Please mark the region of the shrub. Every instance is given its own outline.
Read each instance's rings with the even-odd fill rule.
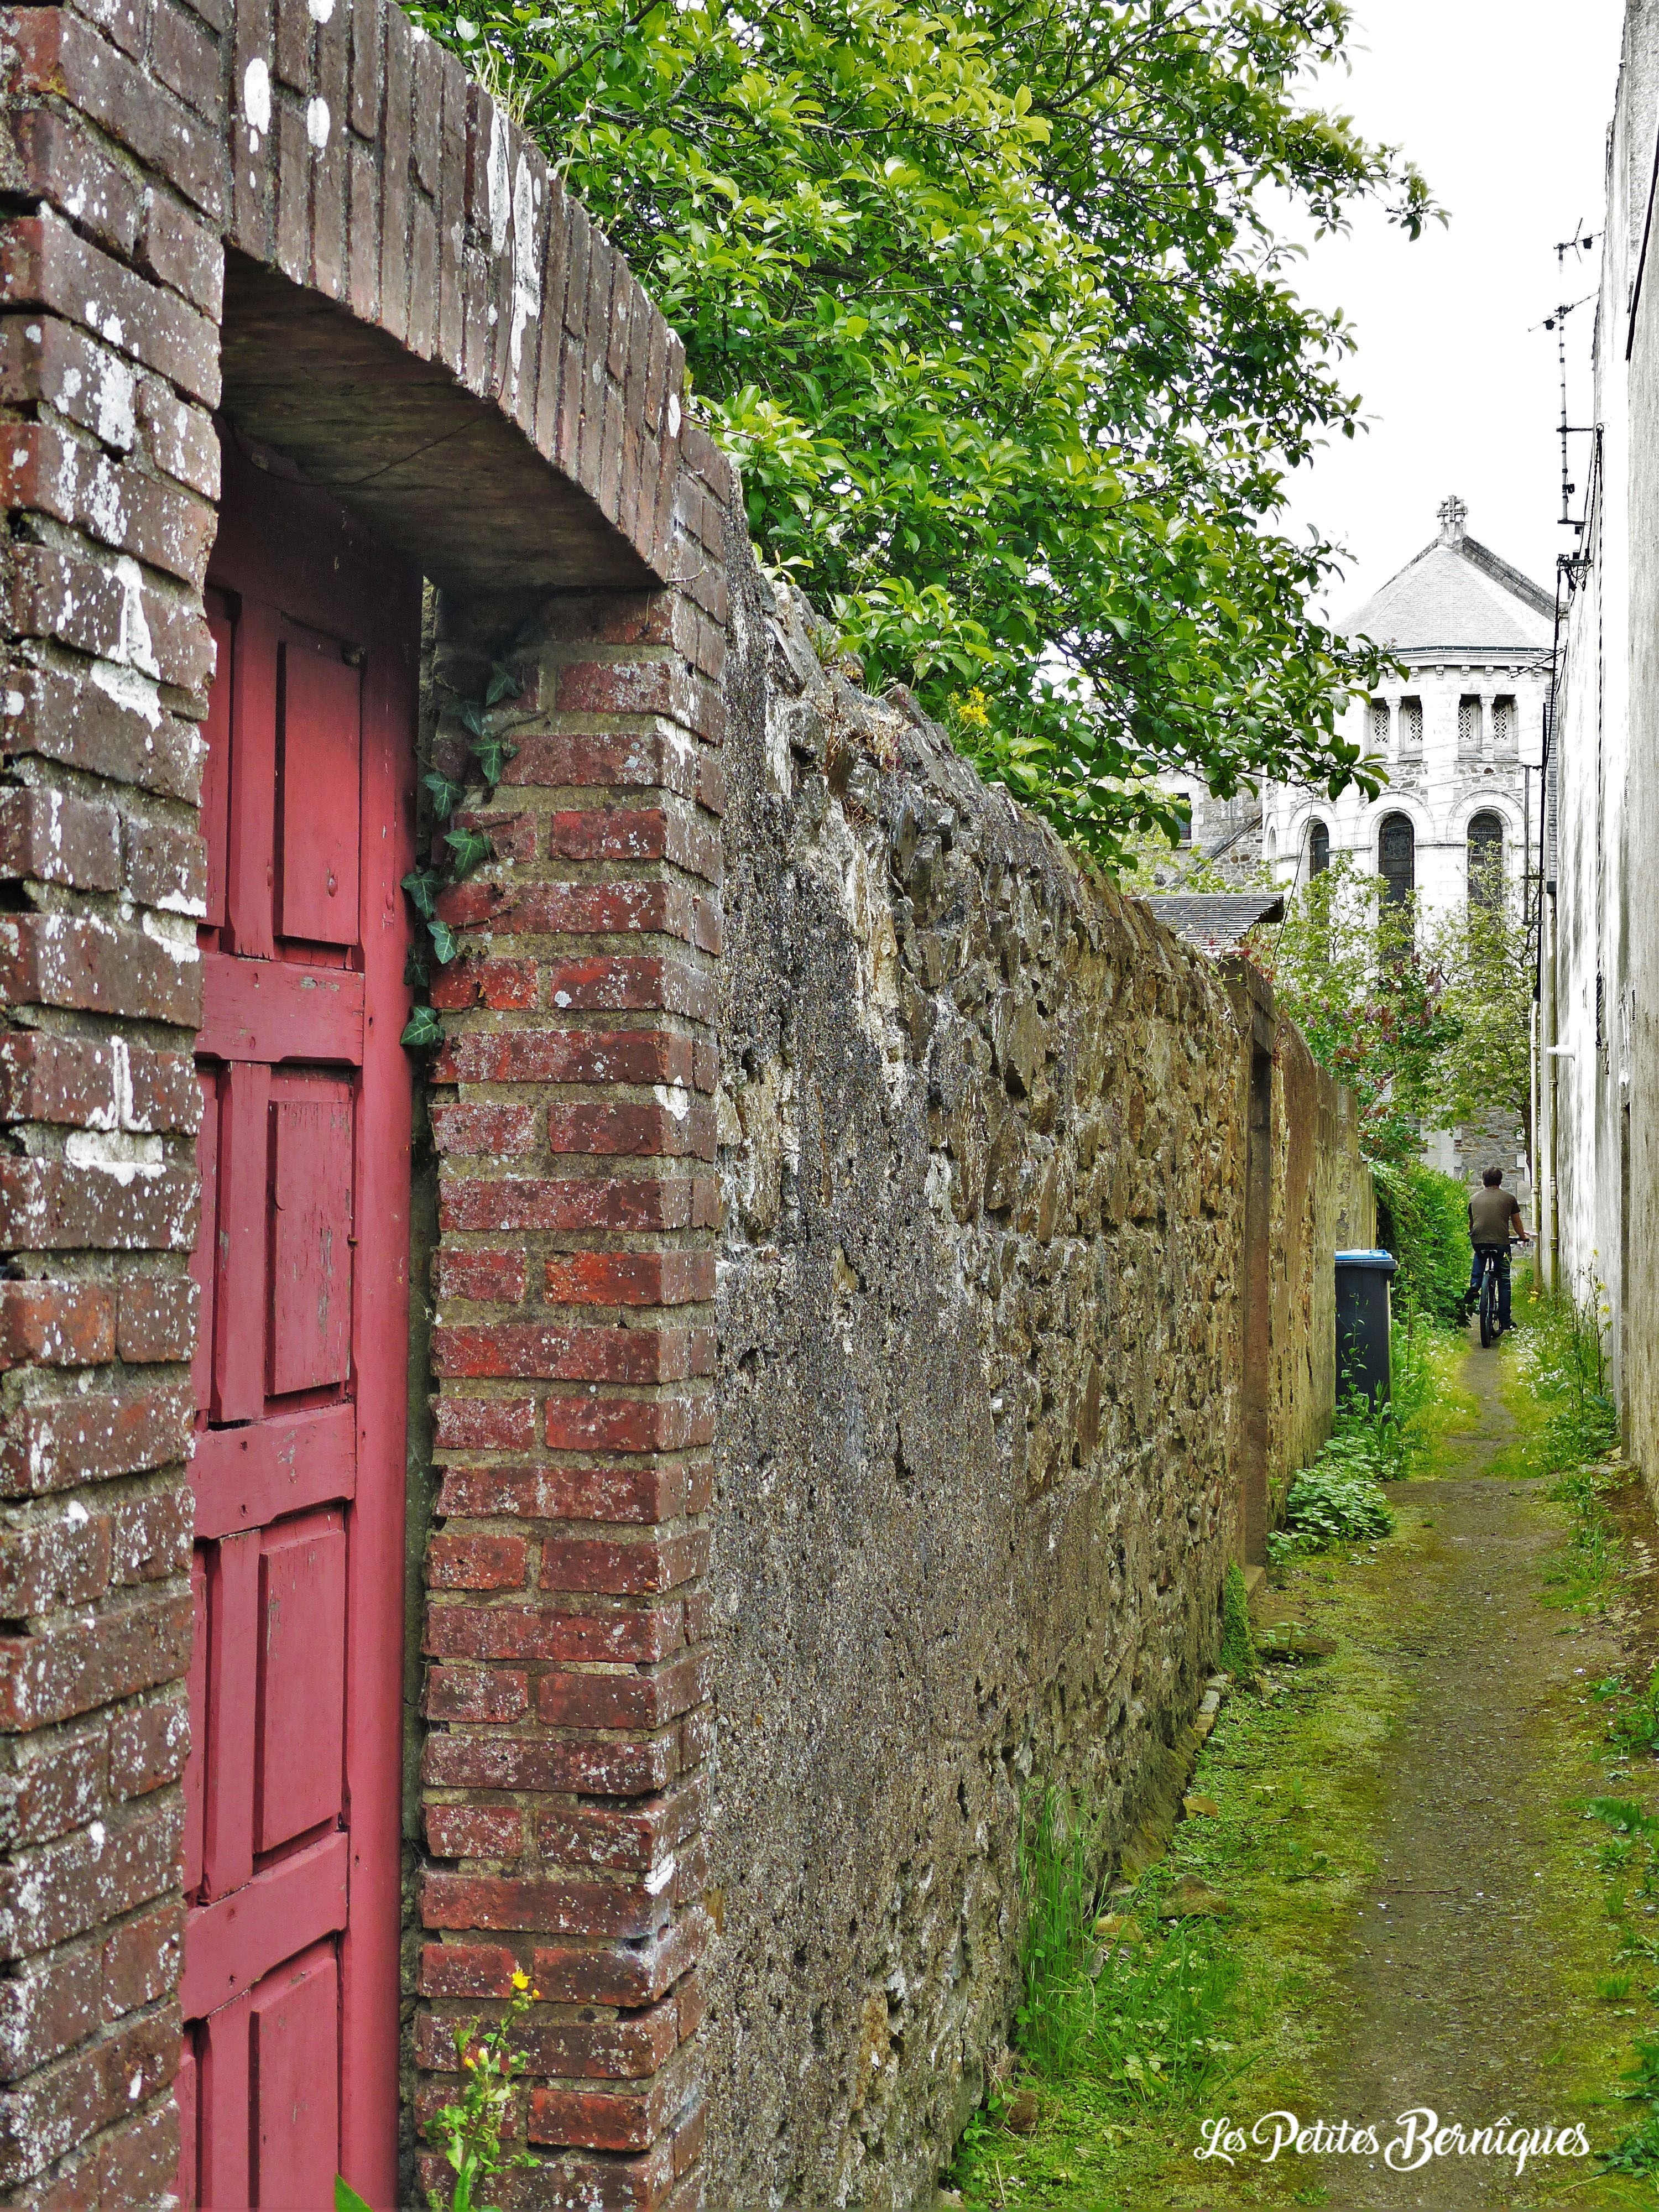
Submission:
[[[1334,1438],[1319,1462],[1297,1479],[1289,1494],[1285,1521],[1291,1549],[1307,1552],[1327,1551],[1342,1544],[1386,1537],[1395,1528],[1395,1516],[1374,1476],[1334,1455]]]
[[[1392,1293],[1395,1313],[1408,1327],[1421,1316],[1446,1326],[1462,1326],[1470,1263],[1467,1189],[1458,1180],[1417,1163],[1373,1164],[1379,1214],[1379,1237],[1399,1263]]]

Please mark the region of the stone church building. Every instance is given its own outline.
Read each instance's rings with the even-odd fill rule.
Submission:
[[[1511,883],[1519,883],[1535,842],[1555,612],[1551,594],[1468,533],[1465,504],[1454,495],[1441,504],[1439,534],[1342,624],[1349,635],[1366,635],[1392,650],[1407,672],[1373,696],[1351,703],[1342,734],[1383,764],[1387,782],[1374,799],[1354,787],[1334,802],[1322,787],[1267,783],[1259,796],[1223,801],[1194,792],[1193,850],[1241,885],[1267,881],[1290,893],[1344,853],[1364,872],[1381,872],[1401,895],[1415,892],[1428,912],[1447,912],[1467,897],[1471,872],[1496,856]],[[1499,1160],[1529,1194],[1523,1145],[1504,1121],[1504,1129],[1434,1133],[1425,1148],[1431,1164],[1473,1179],[1491,1159]]]

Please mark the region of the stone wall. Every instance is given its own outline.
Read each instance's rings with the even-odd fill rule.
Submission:
[[[938,2172],[1006,2040],[1019,1938],[1013,1862],[1021,1804],[1042,1782],[1079,1792],[1120,1839],[1198,1700],[1218,1644],[1221,1576],[1245,1538],[1248,1395],[1260,1401],[1267,1474],[1303,1463],[1328,1429],[1334,1384],[1333,1238],[1372,1232],[1352,1111],[1247,971],[1224,973],[1179,944],[1139,905],[1086,878],[1042,825],[982,785],[901,691],[877,704],[817,656],[811,611],[735,560],[720,1104],[723,1198],[712,1570],[720,1728],[710,1869],[722,1934],[709,1972],[709,2167],[726,2203],[910,2205]],[[1257,1037],[1265,1149],[1255,1159],[1272,1216],[1248,1225],[1250,1085]],[[1242,1322],[1248,1240],[1271,1284],[1248,1375]]]

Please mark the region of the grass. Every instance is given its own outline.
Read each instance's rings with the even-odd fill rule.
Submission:
[[[1275,1572],[1285,1597],[1337,1647],[1324,1663],[1266,1667],[1258,1690],[1234,1689],[1200,1756],[1189,1793],[1215,1806],[1180,1823],[1167,1855],[1133,1890],[1099,1897],[1088,1822],[1050,1798],[1033,1800],[1021,1849],[1021,1885],[1030,1929],[1015,2071],[975,2116],[959,2147],[945,2200],[981,2212],[1048,2205],[1074,2212],[1331,2203],[1312,2160],[1196,2161],[1206,2127],[1280,2110],[1319,2114],[1346,1960],[1358,1935],[1364,1890],[1378,1876],[1374,1838],[1392,1732],[1411,1699],[1412,1640],[1420,1633],[1417,1557],[1431,1545],[1437,1508],[1428,1475],[1455,1472],[1455,1433],[1476,1409],[1454,1382],[1465,1346],[1422,1323],[1396,1354],[1396,1435],[1351,1410],[1327,1459],[1371,1482],[1385,1462],[1417,1479],[1390,1492],[1399,1525],[1392,1535],[1345,1529],[1339,1549],[1289,1555]],[[1549,2015],[1563,1990],[1560,2090],[1572,2110],[1614,2115],[1595,2131],[1625,2162],[1597,2178],[1581,2169],[1569,2201],[1611,2208],[1659,2203],[1659,2035],[1637,2124],[1624,2137],[1614,2035],[1638,1984],[1659,1977],[1659,1964],[1613,1952],[1595,1909],[1600,1875],[1581,1811],[1585,1748],[1600,1718],[1641,1737],[1640,1700],[1624,1681],[1597,1700],[1587,1684],[1567,1735],[1540,1739],[1539,1802],[1564,1807],[1544,1859],[1562,1916],[1549,1935]],[[1540,1310],[1528,1294],[1513,1388],[1518,1428],[1510,1474],[1553,1477],[1568,1534],[1560,1596],[1589,1606],[1620,1571],[1616,1529],[1601,1493],[1571,1485],[1568,1454],[1607,1432],[1593,1358],[1566,1316]],[[1212,1916],[1165,1919],[1173,1890],[1191,1880],[1207,1885],[1225,1909]],[[1600,1536],[1577,1540],[1595,1506],[1607,1518]],[[1659,1696],[1647,1708],[1659,1739]]]

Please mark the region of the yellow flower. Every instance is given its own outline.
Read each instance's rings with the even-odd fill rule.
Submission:
[[[530,1992],[532,1998],[535,2000],[539,2000],[541,1996],[541,1992],[537,1989],[532,1988]]]
[[[466,2056],[463,2062],[465,2068],[470,2070],[476,2070],[477,2062],[472,2056]]]
[[[511,1978],[512,1985],[514,1990],[521,1991],[528,1989],[530,1985],[528,1975],[520,1970],[515,1970]]]

